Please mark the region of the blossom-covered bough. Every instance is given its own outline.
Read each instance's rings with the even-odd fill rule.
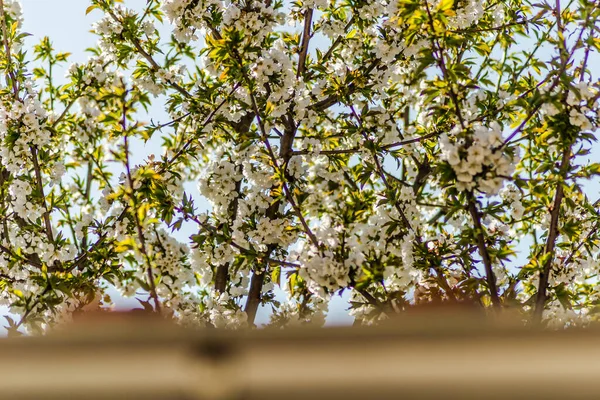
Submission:
[[[233,328],[253,325],[260,305],[270,310],[270,326],[323,322],[330,298],[351,291],[351,313],[359,323],[368,324],[428,302],[470,302],[492,310],[517,309],[527,321],[563,326],[594,320],[600,299],[598,286],[599,192],[592,189],[600,168],[594,132],[598,125],[598,67],[600,5],[597,1],[453,0],[147,0],[143,9],[129,9],[126,1],[92,0],[88,11],[104,15],[93,28],[100,40],[87,63],[70,65],[65,83],[52,76],[57,65],[67,62],[69,53],[55,53],[47,37],[29,53],[23,48],[22,13],[16,0],[0,0],[3,79],[0,96],[0,283],[2,304],[10,306],[9,332],[41,331],[84,310],[111,307],[110,286],[127,296],[136,295],[146,310],[189,324]],[[145,142],[162,143],[163,153],[135,164],[131,154]],[[143,110],[158,103],[171,115],[171,121],[144,123]],[[185,228],[195,232],[185,244],[174,233]],[[197,208],[199,195],[211,203],[208,211]],[[183,192],[187,182],[193,182],[199,193]],[[278,285],[285,295],[274,295]]]

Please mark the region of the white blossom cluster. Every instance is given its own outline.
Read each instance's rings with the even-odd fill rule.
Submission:
[[[312,299],[310,307],[304,307],[289,297],[271,316],[269,325],[282,328],[299,326],[310,323],[320,327],[324,324],[326,315],[328,310],[328,301],[320,298]]]
[[[212,294],[210,299],[206,303],[206,305],[209,310],[209,318],[210,322],[214,327],[219,328],[235,329],[247,326],[247,314],[243,311],[235,307],[231,307],[229,295],[226,292],[221,294]]]
[[[479,21],[483,17],[485,4],[483,2],[475,0],[468,0],[470,1],[460,2],[461,6],[456,11],[455,15],[449,17],[448,26],[451,29],[466,29]],[[502,4],[500,2],[494,9],[492,13],[494,17],[496,24],[500,25],[504,12]]]
[[[180,81],[185,70],[185,65],[173,65],[167,69],[161,68],[156,71],[153,70],[146,74],[142,74],[132,77],[132,83],[139,87],[141,89],[150,93],[155,97],[165,93],[167,84]]]
[[[109,87],[115,77],[115,73],[107,68],[110,62],[102,56],[98,56],[96,57],[92,57],[84,64],[73,63],[69,67],[66,74],[67,78],[76,79],[80,79],[80,82],[85,85],[91,85],[95,83]],[[82,77],[78,77],[80,73]]]
[[[476,188],[489,195],[497,194],[502,187],[504,180],[512,175],[515,169],[516,158],[504,150],[501,127],[498,123],[492,122],[489,127],[480,124],[474,125],[472,139],[468,141],[464,139],[452,140],[455,135],[442,134],[440,138],[440,144],[444,158],[456,173],[456,186],[458,190],[472,190]]]
[[[268,245],[277,245],[284,249],[290,245],[295,237],[288,228],[290,228],[289,221],[284,219],[271,219],[266,217],[262,217],[257,221],[256,230],[250,231],[248,235],[251,243],[256,243],[258,244],[257,248],[262,251],[266,250]]]
[[[237,196],[236,185],[242,178],[242,174],[240,170],[239,166],[228,160],[225,154],[226,149],[222,148],[217,148],[211,154],[211,158],[202,172],[198,183],[199,191],[211,204],[216,215],[226,217],[228,214],[228,208],[231,201]]]
[[[186,43],[198,38],[196,31],[206,28],[205,20],[208,16],[207,14],[214,9],[221,9],[221,1],[217,0],[202,0],[198,1],[192,0],[165,0],[162,5],[163,10],[169,20],[175,27],[173,34],[178,41]]]
[[[112,39],[115,35],[120,35],[123,29],[121,24],[113,20],[110,16],[106,16],[101,20],[95,24],[94,29],[95,32],[100,35],[101,38],[99,42],[99,45],[102,50],[102,55],[108,60],[113,60],[117,51],[117,47]]]
[[[568,105],[568,111],[569,121],[572,125],[577,127],[582,131],[588,131],[598,129],[591,121],[590,116],[598,115],[591,110],[597,109],[598,99],[596,98],[597,90],[587,82],[583,81],[573,84],[573,89],[568,92],[566,98],[566,105]],[[545,117],[552,118],[562,113],[562,106],[553,102],[546,102],[541,107],[541,112]]]
[[[569,113],[569,120],[571,124],[578,127],[583,131],[595,130],[598,126],[594,127],[587,115],[591,113],[591,109],[597,109],[597,105],[598,99],[595,98],[597,92],[588,82],[580,82],[575,84],[575,88],[578,92],[578,96],[574,91],[569,91],[566,101],[568,105],[572,107]]]
[[[245,40],[251,43],[261,43],[267,34],[271,32],[277,23],[281,24],[283,21],[284,14],[279,12],[267,3],[260,1],[252,0],[237,3],[232,1],[224,8],[223,17],[223,25],[234,28],[239,31],[245,33]]]
[[[252,69],[252,75],[260,86],[269,83],[271,91],[268,101],[275,106],[270,116],[277,118],[285,114],[288,110],[294,95],[299,98],[301,93],[300,86],[297,82],[293,71],[292,62],[286,52],[285,54],[283,41],[278,40],[268,52],[263,52],[262,56],[256,61]],[[299,86],[297,90],[293,90],[295,86]]]
[[[510,204],[511,208],[511,215],[514,220],[520,220],[523,216],[525,209],[522,202],[521,194],[518,190],[514,185],[507,185],[500,191],[499,195],[506,201]]]
[[[583,2],[569,11],[567,52],[554,37],[541,34],[557,17],[523,1],[375,1],[311,0],[300,2],[245,0],[158,0],[140,11],[102,0],[91,7],[105,14],[92,28],[100,40],[89,61],[69,66],[64,86],[48,73],[54,62],[38,45],[34,51],[36,86],[28,79],[28,59],[18,33],[8,35],[0,52],[4,77],[0,102],[0,242],[0,302],[24,317],[10,329],[44,328],[79,311],[110,307],[116,302],[105,294],[111,285],[123,296],[137,296],[145,310],[154,309],[185,323],[235,329],[255,325],[256,306],[272,310],[269,326],[279,327],[324,321],[330,299],[350,290],[352,315],[364,324],[374,324],[396,312],[425,303],[453,300],[532,311],[529,299],[544,293],[538,288],[541,269],[551,266],[543,316],[559,326],[587,323],[598,300],[597,208],[581,181],[600,174],[600,166],[580,159],[594,149],[594,132],[598,124],[598,83],[590,78],[586,52],[596,51]],[[548,63],[524,44],[506,39],[530,31],[558,50]],[[4,0],[4,18],[17,33],[22,19],[18,1]],[[143,112],[162,101],[171,120],[157,122]],[[163,155],[146,154],[156,141],[163,141]],[[520,248],[533,237],[529,264]],[[175,40],[163,36],[163,16]],[[552,65],[560,77],[544,69]]]
[[[195,285],[196,280],[192,269],[185,262],[188,256],[189,250],[188,246],[179,242],[162,229],[155,232],[155,237],[156,241],[151,244],[155,250],[154,263],[156,271],[162,277],[160,282],[156,289],[158,295],[162,298],[168,299],[168,305],[172,307],[176,307],[182,299],[178,295],[184,293],[184,289]]]
[[[21,101],[14,102],[8,99],[4,100],[0,106],[0,139],[3,144],[0,154],[3,166],[11,173],[19,173],[27,166],[30,155],[30,146],[44,147],[50,143],[50,132],[44,124],[47,114],[44,108],[37,98],[37,94],[34,90],[31,82],[27,82],[25,86],[27,90],[27,96]]]

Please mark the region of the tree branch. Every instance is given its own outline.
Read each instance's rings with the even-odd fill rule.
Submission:
[[[305,11],[304,20],[304,26],[302,39],[301,46],[299,54],[299,59],[296,78],[303,76],[305,69],[306,60],[309,46],[311,25],[312,23],[313,9],[308,7]]]
[[[182,155],[197,138],[196,136],[191,136],[184,144],[171,158],[166,160],[164,164],[160,167],[158,172],[161,173],[165,171],[173,162]],[[229,99],[241,84],[237,83],[233,87],[226,97],[216,105],[216,106],[210,113],[202,123],[203,127],[210,123],[215,116],[222,107]]]
[[[153,273],[151,260],[148,253],[141,223],[137,210],[137,201],[135,193],[134,183],[131,172],[129,156],[129,151],[128,136],[126,124],[127,107],[126,105],[125,98],[123,98],[123,114],[121,123],[123,132],[126,174],[130,192],[130,197],[133,207],[133,214],[138,236],[140,243],[140,249],[146,260],[147,266],[147,271],[148,282],[150,289],[150,295],[154,301],[155,305],[155,310],[159,313],[161,313],[161,304],[156,291],[156,286],[154,280],[154,273]]]
[[[50,212],[47,206],[44,192],[40,165],[39,167],[37,148],[31,145],[30,149],[32,157],[34,168],[36,184],[41,198],[42,205],[44,209],[43,218],[45,226],[46,235],[50,243],[54,243],[54,239],[52,227],[50,219]]]
[[[152,67],[155,72],[161,69],[160,65],[156,62],[150,54],[144,50],[139,41],[135,36],[130,35],[129,39],[140,55],[148,61]],[[167,83],[176,90],[184,96],[188,98],[192,96],[188,91],[176,83],[169,81]],[[117,16],[107,6],[106,12],[110,15],[112,19],[123,27],[123,29],[128,29]]]
[[[229,262],[218,266],[215,277],[215,282],[214,286],[216,291],[223,293],[226,291],[227,283],[229,276]],[[237,194],[230,205],[229,215],[232,222],[236,219],[241,191],[242,180],[239,180],[235,186],[235,193]],[[235,128],[236,132],[240,135],[248,133],[253,119],[253,114],[247,114]],[[241,174],[243,166],[239,167]]]
[[[18,98],[18,89],[16,77],[12,69],[11,46],[8,37],[8,31],[6,23],[6,16],[5,11],[4,0],[0,0],[0,13],[3,42],[5,50],[5,55],[7,60],[7,64],[6,68],[7,72],[7,86],[8,84],[8,78],[10,78],[12,85],[13,94],[17,100]]]
[[[544,254],[547,258],[544,264],[543,269],[540,273],[539,283],[533,318],[534,323],[540,323],[547,298],[547,289],[552,263],[554,259],[554,253],[556,241],[559,234],[558,225],[561,205],[564,195],[563,181],[570,167],[571,146],[569,145],[563,154],[560,167],[560,178],[557,187],[550,216],[551,216],[549,231],[545,247]]]
[[[475,226],[475,233],[478,249],[484,264],[486,275],[486,279],[490,293],[492,304],[497,307],[501,306],[497,288],[495,275],[493,271],[491,259],[488,252],[483,233],[483,229],[480,216],[476,206],[474,196],[472,192],[468,192],[468,210]]]

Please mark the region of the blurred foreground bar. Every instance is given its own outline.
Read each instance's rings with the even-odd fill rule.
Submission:
[[[323,329],[263,330],[228,332],[213,329],[187,330],[152,318],[115,313],[95,317],[45,337],[6,339],[0,341],[0,399],[148,399],[254,399],[258,400],[341,399],[522,399],[530,398],[561,399],[595,398],[600,392],[600,331],[596,328],[550,332],[528,329],[513,321],[483,319],[471,313],[427,313],[397,320],[375,328],[356,327]]]

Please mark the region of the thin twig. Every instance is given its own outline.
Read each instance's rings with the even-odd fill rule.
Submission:
[[[154,301],[155,305],[155,310],[159,313],[161,313],[161,304],[157,294],[151,260],[147,250],[146,242],[141,223],[137,210],[137,199],[135,193],[134,183],[131,172],[129,156],[129,151],[128,136],[126,122],[127,109],[125,99],[123,97],[123,114],[121,123],[123,132],[124,147],[125,155],[125,163],[127,180],[129,185],[130,193],[130,198],[132,202],[133,208],[132,212],[133,214],[138,236],[140,243],[140,249],[146,260],[147,268],[148,283],[150,288],[150,295]]]
[[[7,85],[8,83],[8,78],[10,78],[12,85],[13,93],[16,99],[18,99],[18,95],[19,89],[18,89],[16,77],[12,68],[11,46],[9,41],[7,25],[6,24],[6,17],[4,4],[4,0],[0,0],[0,15],[2,31],[3,41],[5,50],[5,54],[7,61]]]
[[[38,155],[36,147],[32,146],[30,148],[33,163],[37,187],[39,194],[41,198],[42,204],[44,210],[43,214],[43,218],[45,226],[46,235],[50,243],[54,243],[54,239],[52,227],[50,219],[50,211],[47,205],[43,187],[43,183],[41,173],[41,169],[39,165],[38,159]]]
[[[136,36],[130,35],[129,39],[136,49],[140,55],[146,59],[150,64],[155,72],[161,69],[160,65],[156,62],[150,54],[144,50]],[[167,83],[176,90],[184,96],[188,98],[193,96],[185,89],[181,86],[174,82],[168,81]],[[119,24],[124,28],[127,28],[120,19],[111,11],[110,7],[106,7],[106,12],[110,15],[113,20]]]
[[[408,139],[401,141],[382,146],[381,148],[384,150],[388,150],[397,147],[399,147],[414,143],[420,142],[424,140],[432,138],[440,135],[442,133],[436,131],[416,138]]]
[[[185,152],[197,138],[192,135],[184,144],[171,158],[166,160],[160,168],[158,172],[162,173]],[[236,83],[226,97],[220,102],[216,106],[202,123],[203,127],[209,124],[216,115],[221,108],[229,99],[237,89],[240,85]]]

